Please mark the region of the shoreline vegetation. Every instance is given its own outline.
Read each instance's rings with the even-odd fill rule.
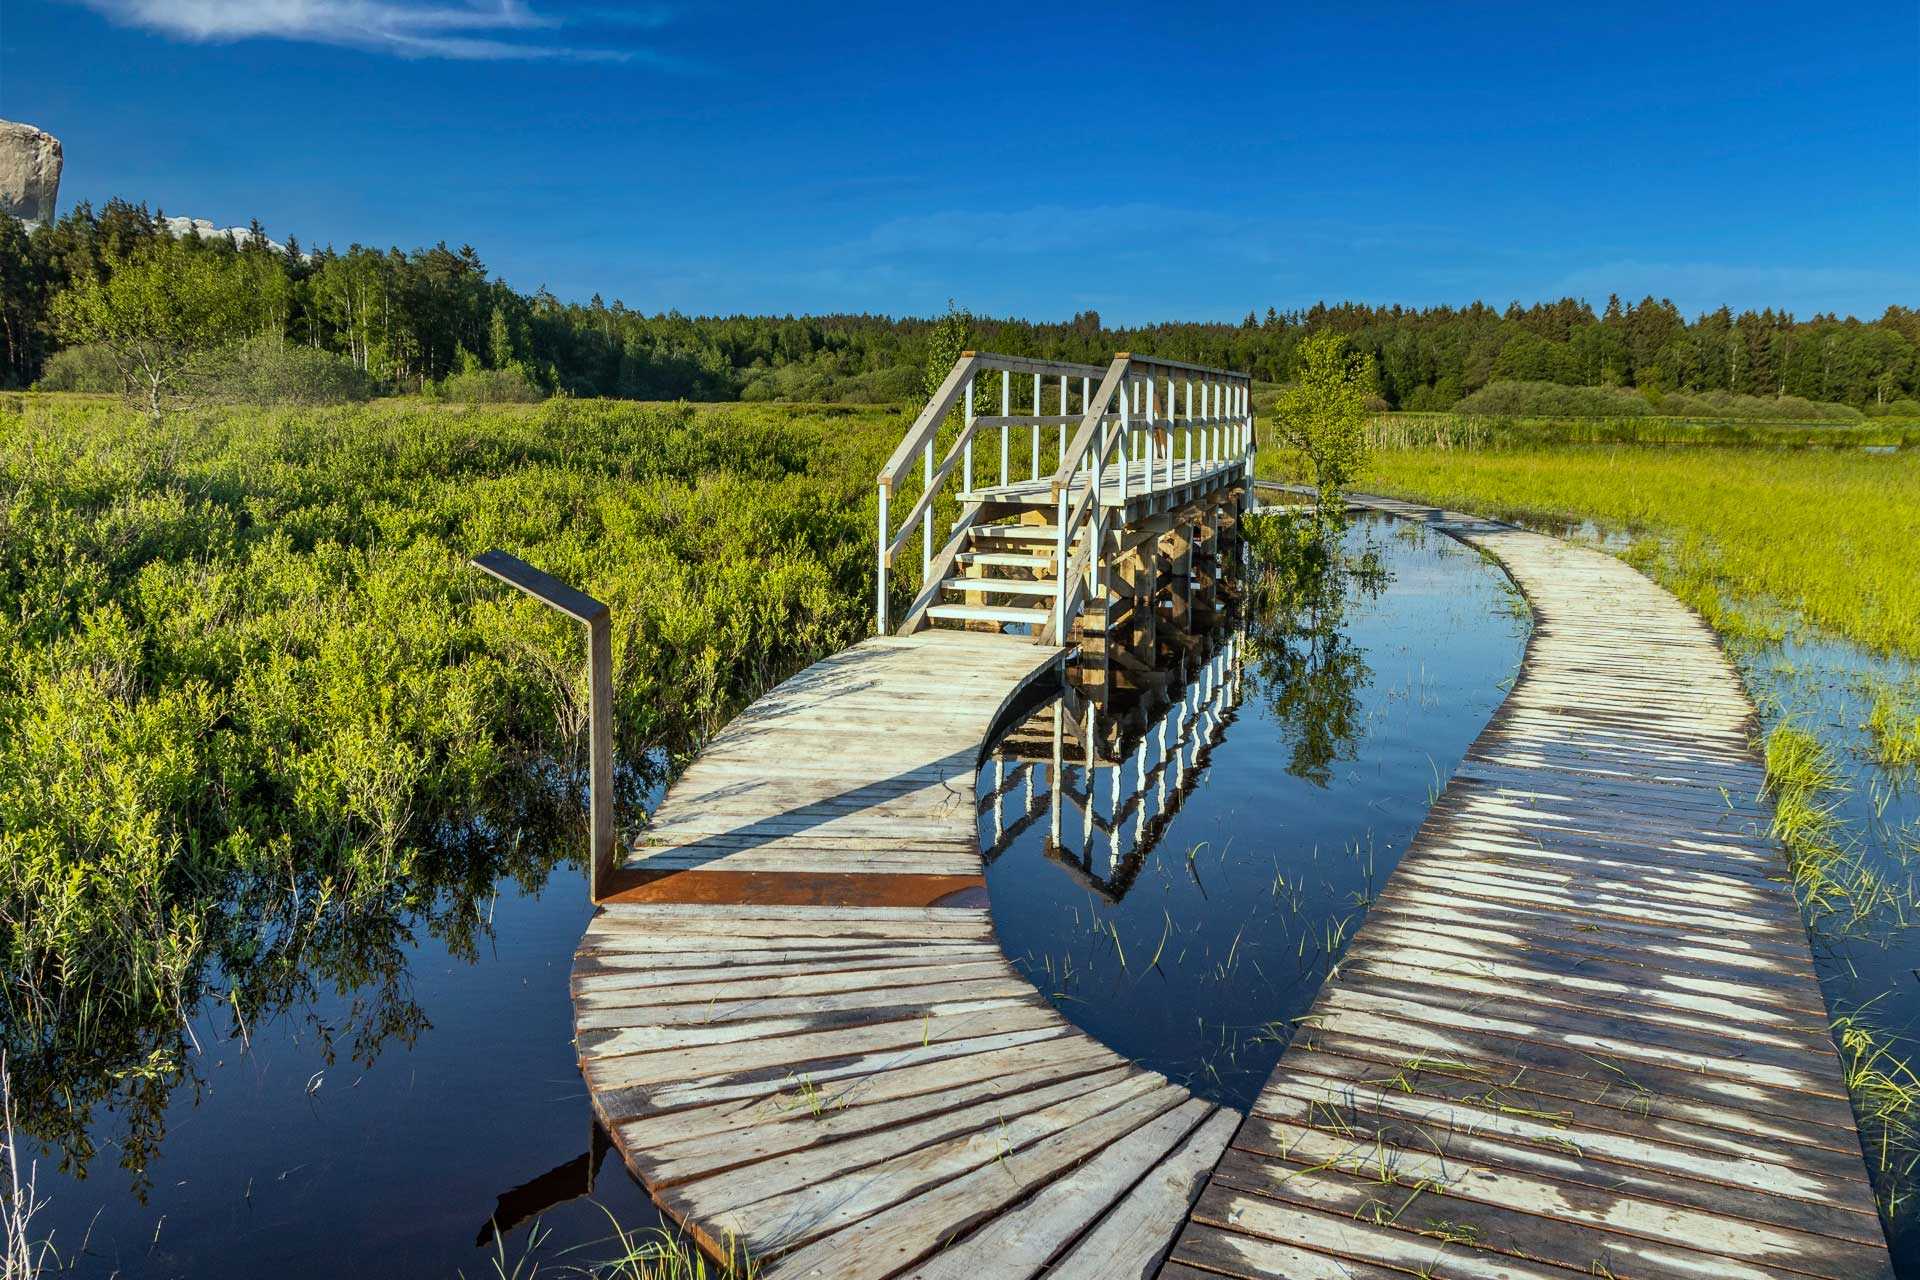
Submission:
[[[0,942],[7,970],[0,1019],[18,1121],[80,1175],[97,1154],[115,1150],[138,1187],[171,1094],[195,1079],[187,1010],[225,1006],[238,1028],[299,1012],[317,988],[371,986],[363,1026],[321,1029],[357,1046],[416,1023],[396,941],[423,932],[468,955],[487,937],[486,888],[505,875],[532,886],[584,846],[576,817],[587,727],[578,630],[514,593],[492,589],[465,562],[477,550],[504,545],[611,604],[619,749],[630,793],[645,786],[644,762],[689,749],[761,688],[863,635],[868,623],[874,473],[899,434],[896,416],[570,401],[458,411],[406,402],[323,409],[227,409],[169,415],[158,426],[119,404],[32,397],[24,408],[0,407]]]

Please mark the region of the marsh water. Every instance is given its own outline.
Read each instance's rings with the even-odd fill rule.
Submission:
[[[1429,804],[1499,703],[1518,668],[1530,624],[1503,574],[1459,543],[1413,524],[1366,516],[1353,522],[1334,570],[1301,592],[1254,587],[1239,614],[1188,642],[1189,658],[1162,683],[1095,699],[1060,698],[1033,710],[993,751],[979,775],[980,829],[995,926],[1010,957],[1073,1021],[1107,1044],[1205,1095],[1240,1108],[1249,1106],[1321,983],[1424,818]]]
[[[568,967],[589,913],[580,871],[522,832],[521,855],[463,861],[399,892],[387,912],[330,933],[294,956],[261,955],[281,995],[252,1019],[211,1000],[177,1025],[139,1029],[157,1047],[178,1037],[179,1069],[128,1078],[123,1053],[99,1080],[72,1065],[73,1100],[63,1113],[20,1117],[41,1138],[35,1223],[77,1275],[143,1277],[460,1276],[583,1272],[615,1252],[612,1222],[635,1231],[659,1219],[595,1130],[572,1050]],[[1009,955],[1079,1023],[1118,1049],[1233,1104],[1249,1100],[1450,771],[1500,700],[1518,665],[1529,625],[1500,573],[1466,548],[1417,526],[1363,518],[1347,531],[1340,566],[1310,590],[1251,596],[1241,615],[1201,638],[1147,698],[1079,711],[1080,743],[1094,714],[1095,760],[1066,765],[1058,838],[1043,776],[1006,753],[1052,753],[1051,708],[1042,704],[983,767],[981,822],[993,912]]]

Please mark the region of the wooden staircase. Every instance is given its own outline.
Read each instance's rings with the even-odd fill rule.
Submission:
[[[940,583],[939,601],[925,608],[925,621],[968,628],[999,630],[1008,625],[1027,627],[1036,639],[1045,629],[1058,597],[1060,576],[1057,551],[1059,528],[1052,524],[1014,523],[1010,524],[967,524],[957,533],[949,571]],[[903,631],[917,624],[911,617]]]

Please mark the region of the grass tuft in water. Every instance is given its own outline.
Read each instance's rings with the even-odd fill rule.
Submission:
[[[1896,1055],[1889,1039],[1855,1013],[1834,1019],[1833,1030],[1840,1051],[1845,1082],[1852,1098],[1862,1140],[1883,1212],[1891,1219],[1897,1217],[1911,1195],[1913,1174],[1920,1161],[1920,1131],[1914,1127],[1916,1107],[1920,1107],[1920,1081],[1909,1061]]]
[[[1765,742],[1766,786],[1775,808],[1771,832],[1784,845],[1795,890],[1809,918],[1838,916],[1844,928],[1867,922],[1877,909],[1903,907],[1902,896],[1853,849],[1842,843],[1843,825],[1837,814],[1838,796],[1848,789],[1843,771],[1829,747],[1811,733],[1785,721],[1770,733]]]
[[[1886,681],[1873,681],[1869,689],[1872,702],[1865,728],[1871,739],[1876,760],[1884,768],[1891,770],[1920,767],[1920,679],[1916,679],[1909,687],[1903,688]]]

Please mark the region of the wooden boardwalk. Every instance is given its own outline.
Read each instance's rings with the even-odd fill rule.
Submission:
[[[1804,929],[1769,822],[1751,706],[1709,628],[1664,591],[1614,557],[1535,534],[1405,503],[1371,504],[1437,526],[1498,557],[1532,604],[1537,620],[1520,677],[1406,852],[1206,1186],[1161,1275],[1173,1280],[1226,1276],[1330,1280],[1435,1277],[1883,1277],[1891,1268]]]
[[[1151,1271],[1240,1118],[1127,1061],[1074,1028],[1003,957],[985,909],[974,796],[975,769],[991,725],[1025,684],[1055,667],[1062,652],[999,636],[939,630],[866,641],[790,679],[723,730],[677,782],[623,873],[629,883],[597,912],[574,961],[577,1048],[597,1113],[633,1169],[666,1211],[717,1253],[741,1245],[769,1277],[1032,1276],[1103,1278]]]
[[[1534,605],[1537,623],[1518,682],[1438,801],[1247,1118],[1220,1108],[1105,1048],[1074,1027],[1007,962],[986,911],[974,776],[991,729],[1036,680],[1051,679],[1066,650],[1007,634],[923,628],[939,611],[922,600],[901,628],[817,663],[755,703],[712,741],[675,784],[587,929],[574,962],[576,1043],[597,1116],[661,1207],[713,1252],[744,1248],[766,1277],[1042,1277],[1564,1278],[1873,1277],[1891,1273],[1807,942],[1767,820],[1750,705],[1709,630],[1667,594],[1613,557],[1473,518],[1380,501],[1498,556]],[[955,567],[1007,573],[960,583],[962,597],[1052,595],[1027,632],[1056,634],[1095,578],[1086,548],[1138,546],[1193,517],[1191,483],[1238,503],[1213,457],[1182,473],[1149,446],[1115,525],[1058,522],[1075,491],[1016,485],[967,490],[957,532],[935,557],[922,500],[894,542],[922,533],[928,600]],[[931,427],[956,399],[965,362],[908,440],[933,476]],[[1129,394],[1124,358],[1086,409],[1089,425]],[[1094,466],[1120,445],[1091,434]]]

